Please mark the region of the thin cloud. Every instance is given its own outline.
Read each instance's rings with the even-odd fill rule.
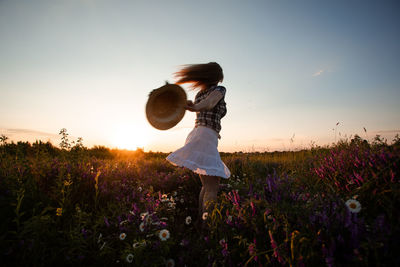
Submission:
[[[52,143],[56,143],[58,142],[60,138],[58,134],[52,133],[43,132],[35,130],[27,129],[4,128],[0,128],[0,135],[4,135],[8,137],[10,142],[11,141],[15,141],[13,142],[22,141],[34,142],[37,140],[47,141],[51,141]],[[72,135],[70,137],[73,139]]]
[[[58,135],[56,134],[44,132],[39,131],[35,130],[25,129],[4,129],[4,128],[0,130],[10,134],[23,134],[40,135],[44,135],[48,136],[57,137]]]
[[[322,70],[319,70],[312,75],[314,77],[319,76],[323,73],[324,73],[325,70],[321,69]]]
[[[374,131],[371,133],[382,134],[396,134],[400,133],[400,130],[377,130],[379,131]]]

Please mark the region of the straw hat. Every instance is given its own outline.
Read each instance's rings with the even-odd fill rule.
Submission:
[[[187,99],[186,93],[182,87],[178,85],[174,84],[169,84],[168,81],[165,85],[152,91],[149,96],[146,106],[146,115],[149,122],[152,126],[160,130],[165,130],[169,129],[173,127],[180,122],[183,117],[185,113],[185,107]]]

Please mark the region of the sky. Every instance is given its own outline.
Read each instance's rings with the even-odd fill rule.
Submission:
[[[60,142],[59,130],[66,128],[72,141],[82,136],[84,146],[103,145],[112,148],[135,149],[139,147],[147,151],[170,152],[182,146],[187,135],[194,126],[195,113],[187,112],[179,124],[165,132],[155,129],[147,122],[144,109],[150,91],[174,80],[173,73],[185,64],[217,62],[223,67],[225,79],[222,84],[226,89],[227,115],[223,118],[218,150],[227,152],[242,151],[247,152],[303,149],[316,145],[327,145],[342,139],[348,139],[357,134],[370,141],[378,134],[391,141],[396,134],[400,134],[400,4],[395,1],[314,1],[232,0],[196,1],[184,0],[156,1],[80,0],[22,1],[0,0],[0,133],[15,141],[49,140],[57,146]],[[194,98],[195,92],[184,86],[190,100]]]

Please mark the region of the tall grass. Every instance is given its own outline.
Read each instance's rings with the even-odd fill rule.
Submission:
[[[221,153],[224,161],[232,172],[232,178],[222,181],[217,204],[212,212],[204,215],[205,229],[194,223],[204,218],[197,218],[198,196],[200,185],[198,177],[188,170],[174,167],[166,162],[164,153],[146,153],[140,150],[134,152],[111,150],[105,147],[85,148],[80,141],[71,145],[66,137],[60,149],[49,143],[9,143],[4,139],[0,148],[0,209],[2,216],[0,223],[0,251],[4,264],[10,266],[99,265],[166,266],[350,266],[399,266],[400,214],[398,210],[400,196],[399,179],[400,142],[398,138],[390,145],[378,138],[372,143],[356,137],[348,141],[341,141],[329,147],[292,152],[256,153]],[[355,202],[351,207],[348,200]]]

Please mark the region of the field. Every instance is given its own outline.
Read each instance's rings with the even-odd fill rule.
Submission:
[[[400,182],[400,140],[397,136],[390,144],[378,137],[370,143],[357,136],[351,140],[342,140],[328,147],[313,147],[307,150],[292,152],[254,153],[221,153],[221,157],[233,174],[229,180],[222,180],[217,203],[213,211],[199,218],[197,211],[200,182],[197,176],[185,169],[174,167],[164,160],[167,154],[140,151],[117,151],[103,147],[85,148],[80,141],[70,145],[65,134],[60,148],[40,141],[32,144],[26,142],[10,143],[3,136],[0,148],[0,203],[1,221],[0,252],[3,266],[114,266],[356,266],[400,266]],[[206,228],[200,227],[203,218]]]

